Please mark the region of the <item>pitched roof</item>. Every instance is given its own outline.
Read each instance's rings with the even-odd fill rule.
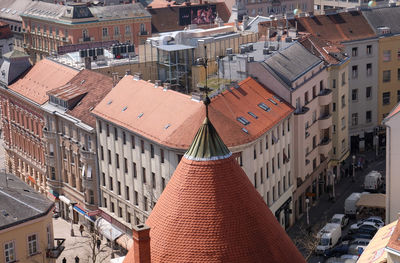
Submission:
[[[45,215],[53,208],[55,204],[42,195],[30,188],[16,176],[9,174],[7,175],[8,181],[5,180],[6,176],[5,174],[1,174],[0,187],[0,230],[8,228]]]
[[[397,223],[396,227],[394,229],[393,233],[390,238],[389,243],[388,241],[387,248],[388,248],[397,252],[398,253],[400,253],[400,220],[398,220]]]
[[[319,57],[323,57],[324,61],[325,61],[329,64],[337,64],[342,62],[348,59],[347,55],[346,57],[342,44],[332,43],[326,40],[323,40],[310,34],[306,34],[299,39],[299,43],[303,45],[309,52]]]
[[[398,23],[398,19],[400,16],[400,6],[395,6],[393,7],[384,7],[370,8],[362,11],[362,13],[369,23],[375,32],[376,33],[378,33],[378,27],[389,27],[391,31],[391,33],[395,34],[399,34],[400,32],[400,24]]]
[[[295,81],[305,73],[313,68],[323,61],[311,53],[303,46],[299,43],[295,42],[290,46],[282,50],[275,53],[264,61],[263,66],[270,69],[282,79],[287,85],[291,87],[293,82]]]
[[[12,83],[26,71],[32,66],[29,60],[29,55],[23,52],[14,49],[14,50],[3,55],[4,60],[0,67],[0,73],[1,71],[0,79],[0,83],[8,86]]]
[[[186,153],[179,164],[149,217],[146,223],[150,228],[150,250],[152,262],[210,262],[263,262],[267,261],[271,263],[294,262],[299,263],[306,262],[284,230],[238,164],[232,155],[224,156],[222,150],[216,159],[190,160],[187,157],[190,152]],[[199,131],[208,139],[219,135],[211,129],[204,130],[204,126],[212,125],[206,121]],[[194,139],[193,144],[198,148],[207,148],[208,140],[198,140]],[[132,248],[123,263],[135,263]]]
[[[47,91],[63,85],[79,73],[79,71],[53,61],[48,59],[43,59],[34,65],[30,70],[24,77],[8,87],[9,89],[14,91],[18,93],[28,99],[36,103],[41,104],[45,103],[48,100]]]
[[[106,20],[110,20],[123,19],[137,17],[151,17],[150,13],[145,9],[141,3],[133,3],[129,4],[125,4],[105,6],[94,6],[89,8],[99,21]]]
[[[394,116],[398,114],[400,111],[400,104],[399,102],[385,118],[382,122],[382,123],[386,123],[389,120]]]
[[[0,17],[5,19],[22,22],[22,18],[20,16],[21,13],[30,6],[34,4],[36,2],[29,0],[1,0],[0,3]]]
[[[203,103],[192,100],[191,97],[171,90],[163,91],[162,87],[154,88],[154,84],[141,80],[137,81],[131,76],[125,76],[97,106],[93,111],[94,114],[108,121],[112,122],[162,145],[173,148],[185,150],[189,148],[196,132],[193,128],[200,126],[205,116]],[[209,109],[209,117],[225,142],[229,146],[241,145],[253,141],[261,136],[279,122],[293,112],[293,108],[278,98],[271,92],[251,78],[241,81],[238,86],[213,97]],[[267,112],[257,105],[263,103],[272,110]],[[242,116],[242,122],[237,119]]]
[[[113,85],[112,78],[103,74],[85,69],[80,72],[67,83],[64,85],[56,88],[49,91],[48,94],[67,101],[70,100],[74,100],[74,105],[67,110],[66,113],[77,118],[92,127],[95,127],[96,122],[94,116],[90,112],[111,90]],[[76,98],[80,99],[75,101]]]

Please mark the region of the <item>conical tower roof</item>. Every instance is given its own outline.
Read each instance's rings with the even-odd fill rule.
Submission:
[[[241,262],[265,262],[278,263],[293,262],[300,263],[305,261],[284,230],[278,222],[221,139],[210,121],[206,118],[195,137],[191,146],[182,159],[149,217],[146,223],[150,228],[151,262]],[[133,251],[130,251],[126,258],[125,263],[131,259]]]

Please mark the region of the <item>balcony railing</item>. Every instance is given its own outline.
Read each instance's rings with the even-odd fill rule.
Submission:
[[[144,36],[148,35],[148,32],[146,31],[140,31],[139,34],[140,36]]]
[[[46,257],[49,258],[58,258],[62,252],[65,248],[63,245],[63,244],[65,241],[65,239],[63,238],[55,238],[54,241],[56,241],[57,246],[55,248],[47,249],[46,252]]]

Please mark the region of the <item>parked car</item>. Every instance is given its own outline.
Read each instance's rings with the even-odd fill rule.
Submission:
[[[358,238],[367,239],[372,239],[374,236],[374,234],[368,233],[352,233],[354,234],[349,234],[345,236],[344,236],[342,240],[345,241],[350,241]]]
[[[350,240],[350,245],[354,245],[354,244],[366,246],[370,243],[371,239],[359,238],[357,238],[355,239],[351,241]]]
[[[344,242],[332,248],[325,251],[324,254],[325,257],[335,257],[340,256],[344,254],[348,253],[349,244]]]
[[[344,258],[330,257],[332,258],[328,258],[325,262],[326,263],[355,263],[358,261],[353,259]]]
[[[366,226],[366,228],[376,227],[374,228],[378,229],[382,227],[382,225],[374,222],[368,221],[363,221],[365,222],[361,222],[351,225],[349,231],[353,233],[358,231],[357,230],[361,227]]]
[[[363,225],[359,227],[356,231],[356,233],[367,234],[375,235],[378,230],[380,227],[376,225],[368,224],[363,224]]]
[[[368,245],[353,244],[351,245],[350,245],[348,250],[348,254],[360,256],[358,255],[361,255],[363,251],[364,251],[367,246]]]
[[[316,253],[319,254],[323,254],[325,251],[330,249],[334,247],[338,242],[341,238],[341,229],[340,225],[336,224],[327,223],[318,233],[317,236],[319,239],[319,243],[317,247],[316,248]]]
[[[348,224],[349,220],[349,219],[346,215],[342,214],[335,214],[330,221],[330,223],[339,224],[341,225],[341,228],[343,228]]]
[[[351,232],[353,230],[359,229],[357,228],[363,224],[363,223],[367,222],[371,222],[376,224],[380,226],[381,227],[383,227],[385,224],[381,217],[377,216],[372,216],[365,219],[361,220],[356,223],[351,225],[350,228]]]
[[[343,255],[339,258],[345,259],[349,259],[358,260],[359,256],[357,255],[356,255],[347,254]]]

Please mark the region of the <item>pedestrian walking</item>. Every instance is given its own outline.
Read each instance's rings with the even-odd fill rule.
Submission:
[[[80,225],[79,230],[81,234],[81,237],[83,235],[84,227],[83,225]]]
[[[100,251],[100,247],[101,243],[100,239],[97,239],[96,243],[98,251],[99,249]]]
[[[79,263],[80,260],[78,256],[76,256],[75,259],[75,263]]]

